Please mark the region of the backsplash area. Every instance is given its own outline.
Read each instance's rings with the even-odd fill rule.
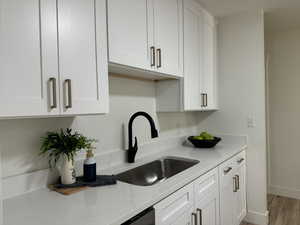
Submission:
[[[200,113],[156,113],[155,90],[155,82],[150,81],[134,80],[122,78],[114,76],[110,76],[110,113],[107,115],[83,116],[71,118],[24,119],[0,121],[0,147],[2,155],[2,177],[5,178],[48,168],[47,161],[39,156],[40,139],[47,131],[61,128],[70,127],[80,132],[89,137],[98,139],[97,148],[97,154],[105,154],[112,151],[123,151],[125,142],[126,130],[127,125],[130,115],[137,111],[146,111],[153,117],[160,131],[159,137],[179,136],[195,132],[199,121]],[[150,141],[150,131],[148,123],[142,118],[138,118],[134,123],[133,132],[138,138],[140,144],[146,143]]]

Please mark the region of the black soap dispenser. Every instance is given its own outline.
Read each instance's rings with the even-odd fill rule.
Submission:
[[[93,149],[92,148],[88,150],[87,149],[86,159],[84,161],[84,166],[83,177],[85,182],[95,182],[97,178],[97,175],[96,160],[93,153]]]

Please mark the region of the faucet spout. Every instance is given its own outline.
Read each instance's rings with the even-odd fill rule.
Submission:
[[[135,158],[138,148],[137,136],[136,138],[135,136],[135,143],[133,146],[132,133],[132,127],[134,119],[139,116],[144,116],[149,122],[151,130],[151,137],[154,138],[158,137],[158,132],[155,126],[154,120],[153,119],[148,113],[140,111],[132,115],[129,121],[128,128],[129,142],[128,140],[129,145],[127,153],[127,159],[129,163],[133,163],[135,162]]]

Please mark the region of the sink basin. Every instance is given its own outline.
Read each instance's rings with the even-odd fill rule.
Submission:
[[[194,160],[182,158],[172,157],[165,157],[132,169],[119,174],[116,176],[118,180],[127,183],[140,186],[150,186],[163,181],[199,163],[199,160]]]

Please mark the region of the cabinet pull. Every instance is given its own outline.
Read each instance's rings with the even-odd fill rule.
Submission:
[[[66,91],[67,96],[65,108],[67,109],[72,108],[72,84],[70,79],[66,79],[65,82],[67,90]]]
[[[238,160],[237,159],[237,163],[241,164],[239,163],[241,163],[246,159],[242,158]]]
[[[205,94],[203,93],[201,93],[201,107],[205,107]]]
[[[197,214],[196,213],[192,213],[192,224],[194,225],[198,225]]]
[[[233,178],[233,192],[237,192],[237,180],[235,175]]]
[[[155,66],[156,57],[155,56],[155,48],[153,45],[150,49],[151,53],[151,67]]]
[[[232,169],[232,167],[228,167],[227,169],[224,169],[224,174],[225,174],[229,173]]]
[[[236,189],[237,191],[240,190],[240,179],[239,175],[234,176],[236,177]]]
[[[209,106],[208,105],[208,96],[206,92],[205,94],[205,107]]]
[[[161,68],[162,66],[162,60],[161,49],[159,48],[157,49],[158,61],[157,68]]]
[[[199,216],[199,225],[202,225],[203,224],[202,219],[202,210],[198,208],[197,211],[197,212]]]
[[[49,79],[50,85],[51,83],[52,91],[52,102],[50,104],[50,108],[53,109],[57,108],[57,89],[56,82],[56,78],[53,77]]]

